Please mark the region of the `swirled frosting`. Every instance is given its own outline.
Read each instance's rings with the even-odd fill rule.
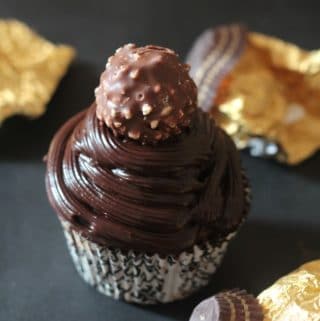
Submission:
[[[238,227],[246,211],[243,177],[238,153],[232,141],[220,128],[216,126],[211,118],[199,109],[194,113],[190,127],[181,134],[158,145],[142,145],[134,141],[117,138],[106,125],[96,117],[96,103],[70,119],[56,134],[51,144],[47,157],[47,166],[46,183],[49,200],[61,219],[70,223],[73,228],[84,236],[97,243],[126,250],[131,249],[150,253],[173,254],[190,248],[195,244],[209,240],[217,240]]]

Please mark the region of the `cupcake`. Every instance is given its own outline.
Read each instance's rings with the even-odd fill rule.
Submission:
[[[93,104],[66,122],[53,138],[47,156],[46,186],[49,199],[62,224],[70,253],[76,268],[83,279],[105,295],[131,302],[143,304],[152,304],[182,299],[207,284],[220,263],[228,245],[247,215],[250,201],[247,180],[241,167],[239,155],[231,139],[216,125],[209,115],[197,107],[197,89],[189,74],[189,66],[181,63],[176,53],[169,49],[156,46],[139,47],[128,43],[109,58],[95,93],[96,98]]]

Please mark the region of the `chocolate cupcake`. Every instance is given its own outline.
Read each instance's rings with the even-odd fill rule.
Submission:
[[[53,139],[47,157],[46,187],[49,199],[62,224],[70,252],[76,267],[83,279],[106,295],[132,302],[146,304],[173,301],[187,296],[206,284],[220,263],[228,244],[247,215],[250,201],[248,184],[241,167],[239,155],[231,139],[214,122],[209,116],[197,107],[197,89],[188,74],[189,67],[179,61],[178,57],[172,50],[155,46],[138,47],[130,44],[118,49],[109,59],[96,90],[96,100],[90,107],[71,118],[57,133]]]

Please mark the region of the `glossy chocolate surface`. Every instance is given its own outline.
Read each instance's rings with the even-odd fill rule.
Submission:
[[[216,239],[237,228],[245,212],[245,199],[243,181],[238,153],[232,141],[221,129],[217,127],[208,115],[199,110],[194,113],[189,129],[179,135],[156,146],[140,144],[129,139],[124,140],[113,135],[111,130],[96,117],[96,107],[94,103],[89,109],[78,114],[68,121],[56,134],[48,151],[46,184],[50,202],[62,219],[69,221],[76,230],[93,241],[122,249],[128,249],[169,254],[183,251],[195,244],[210,239]]]

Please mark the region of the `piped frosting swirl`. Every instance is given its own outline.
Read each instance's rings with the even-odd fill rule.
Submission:
[[[88,110],[80,113],[68,121],[56,134],[48,151],[46,184],[50,202],[61,218],[67,221],[84,236],[100,244],[122,248],[169,254],[187,249],[200,242],[222,237],[238,227],[246,210],[245,194],[238,153],[232,141],[206,114],[199,110],[195,111],[190,128],[182,134],[157,146],[139,144],[131,140],[124,140],[113,135],[111,130],[96,118],[96,106],[94,103]]]

